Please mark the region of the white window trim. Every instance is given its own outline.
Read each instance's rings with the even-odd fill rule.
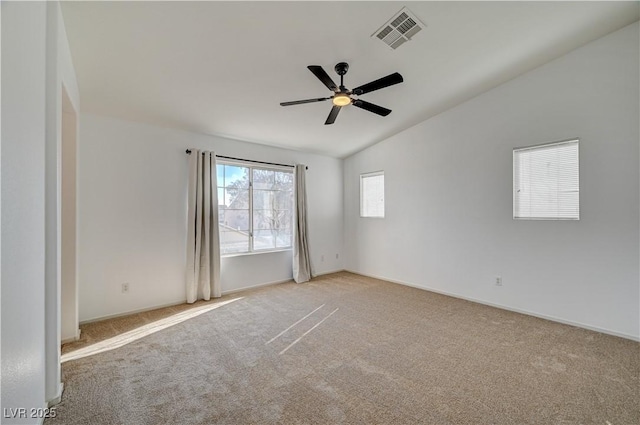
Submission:
[[[294,248],[292,246],[285,248],[280,248],[266,249],[254,251],[244,252],[239,252],[229,253],[225,254],[221,253],[221,257],[224,258],[236,257],[247,256],[258,255],[272,253],[286,252],[290,251]]]
[[[231,159],[216,159],[216,165],[227,165],[245,167],[249,169],[249,214],[249,251],[243,252],[221,253],[221,257],[232,257],[289,251],[293,250],[293,239],[290,246],[286,247],[276,247],[268,249],[254,249],[253,208],[253,169],[269,170],[293,173],[293,167],[257,163],[246,161]],[[295,181],[292,186],[293,195],[295,200]],[[294,223],[291,223],[293,229]],[[216,191],[219,186],[217,186]]]
[[[578,217],[520,217],[516,216],[516,177],[515,160],[516,152],[520,152],[528,150],[532,150],[549,146],[559,146],[565,144],[571,144],[576,143],[578,152],[578,182],[580,178],[580,158],[579,154],[580,148],[580,139],[577,137],[574,138],[552,142],[547,142],[534,145],[513,148],[512,157],[512,219],[518,221],[579,221],[581,212],[580,205],[580,199],[578,203]],[[578,188],[578,194],[580,191]]]
[[[386,210],[386,195],[385,198],[385,203],[383,206],[383,211],[382,215],[375,216],[369,215],[365,216],[363,209],[364,202],[363,204],[363,181],[365,178],[379,176],[384,176],[384,169],[379,171],[364,173],[360,174],[360,217],[362,218],[381,219],[385,218]],[[387,189],[382,189],[385,190]]]

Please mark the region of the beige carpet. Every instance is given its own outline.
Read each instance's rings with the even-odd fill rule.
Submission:
[[[63,363],[64,394],[55,419],[46,419],[46,424],[501,424],[578,424],[627,425],[640,424],[640,343],[348,273],[336,273],[302,285],[287,283],[227,296],[213,303],[198,303],[196,309],[228,303],[113,350]],[[148,327],[189,311],[184,306],[83,326],[83,341],[63,347],[67,356],[96,342],[143,324]]]

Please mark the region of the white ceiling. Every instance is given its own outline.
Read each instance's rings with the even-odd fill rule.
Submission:
[[[340,2],[63,2],[63,13],[81,94],[81,111],[277,146],[344,157],[384,139],[582,45],[639,19],[639,2]],[[329,96],[330,92],[305,67],[319,64],[339,83],[332,67],[341,60],[351,64],[344,83],[349,89],[397,71],[405,77],[402,84],[363,95],[362,99],[394,110],[384,118],[352,106],[344,107],[334,125],[323,125],[331,107],[330,101],[281,108],[278,102]],[[428,27],[395,51],[370,35],[405,5]]]

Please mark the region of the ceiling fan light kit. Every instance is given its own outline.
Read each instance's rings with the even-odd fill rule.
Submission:
[[[351,99],[348,95],[344,94],[336,94],[332,99],[332,103],[336,106],[345,106],[351,103]]]
[[[339,62],[334,68],[336,72],[340,77],[340,84],[338,87],[335,83],[322,67],[317,65],[311,65],[307,67],[328,89],[334,92],[334,95],[326,98],[317,98],[295,101],[283,102],[279,104],[282,106],[288,106],[325,101],[331,99],[333,106],[325,123],[325,125],[333,124],[341,108],[345,106],[352,105],[357,107],[382,116],[386,116],[390,114],[391,110],[365,101],[357,98],[353,98],[352,95],[360,95],[364,94],[403,82],[403,77],[397,72],[360,86],[352,90],[348,90],[344,85],[344,76],[347,72],[350,66],[345,62]]]

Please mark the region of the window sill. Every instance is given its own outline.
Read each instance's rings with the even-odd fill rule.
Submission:
[[[514,220],[519,221],[578,221],[581,219],[578,217],[575,218],[571,217],[563,217],[559,218],[555,217],[513,217]]]
[[[265,254],[277,253],[281,252],[292,251],[291,247],[287,248],[285,248],[269,250],[264,250],[249,252],[236,253],[226,254],[221,255],[221,258],[231,258],[236,257],[249,256]]]

